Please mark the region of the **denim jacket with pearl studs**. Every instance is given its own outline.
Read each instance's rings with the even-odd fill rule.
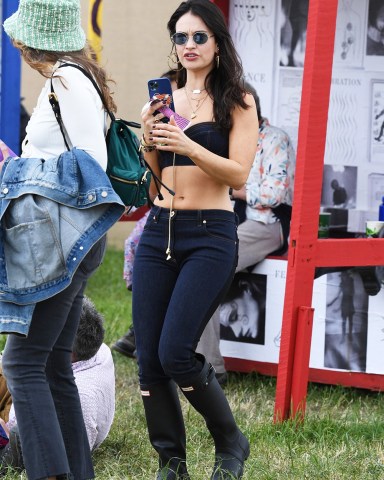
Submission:
[[[68,286],[78,266],[91,248],[123,214],[124,206],[120,198],[114,191],[106,174],[95,159],[82,150],[73,149],[57,157],[46,159],[10,157],[5,161],[0,178],[0,333],[16,332],[22,335],[27,334],[35,303],[51,297]]]

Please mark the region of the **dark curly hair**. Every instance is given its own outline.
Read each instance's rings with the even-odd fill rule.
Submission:
[[[242,64],[234,46],[233,42],[226,24],[224,16],[220,8],[209,0],[188,0],[181,3],[180,5],[172,15],[167,25],[168,30],[171,36],[175,33],[177,21],[185,14],[189,12],[201,18],[214,35],[219,48],[220,62],[219,68],[213,68],[205,80],[205,87],[213,100],[214,117],[221,129],[229,130],[232,126],[232,113],[235,107],[240,107],[244,109],[249,108],[244,99],[246,92],[244,85]],[[186,84],[186,71],[183,69],[178,72],[177,83],[180,89]],[[181,68],[180,61],[177,68]]]
[[[98,311],[92,301],[88,297],[84,296],[79,326],[75,338],[73,349],[74,360],[77,361],[87,360],[94,356],[98,351],[102,344],[104,339],[105,330],[103,325],[104,321],[103,316]]]

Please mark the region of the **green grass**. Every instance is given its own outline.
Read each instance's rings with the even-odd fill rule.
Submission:
[[[310,384],[308,390],[306,418],[303,424],[298,425],[293,422],[273,424],[274,399],[276,379],[253,374],[231,373],[225,390],[239,425],[251,441],[251,456],[246,465],[244,480],[342,480],[384,479],[384,401],[381,393],[339,387]],[[137,367],[136,362],[114,352],[116,368],[117,392],[116,416],[109,437],[94,454],[94,461],[97,478],[103,480],[111,479],[144,480],[154,479],[157,465],[157,458],[148,441],[143,411],[137,383]],[[126,289],[122,278],[123,252],[109,249],[104,264],[90,281],[86,292],[106,318],[106,343],[110,344],[126,331],[131,321],[131,295]],[[192,480],[205,480],[210,478],[214,452],[212,442],[201,417],[181,398],[187,429],[188,467]],[[24,475],[9,473],[4,479],[26,479]],[[153,286],[148,285],[148,296]]]

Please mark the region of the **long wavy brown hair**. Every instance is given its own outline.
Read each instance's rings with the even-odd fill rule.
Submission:
[[[66,61],[75,63],[81,66],[92,75],[99,87],[103,95],[107,108],[113,112],[116,112],[116,105],[113,99],[111,90],[107,84],[113,80],[108,79],[105,71],[97,62],[91,49],[87,44],[82,50],[71,52],[55,52],[35,49],[27,46],[21,42],[13,41],[14,46],[21,52],[22,57],[29,66],[40,73],[44,78],[51,78],[52,74],[52,65],[59,61]]]

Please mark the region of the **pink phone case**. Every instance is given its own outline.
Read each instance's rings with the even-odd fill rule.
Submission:
[[[183,117],[178,114],[169,108],[169,107],[165,105],[157,110],[163,114],[163,115],[170,119],[173,114],[177,126],[182,130],[184,130],[189,126],[190,122],[190,121]]]

